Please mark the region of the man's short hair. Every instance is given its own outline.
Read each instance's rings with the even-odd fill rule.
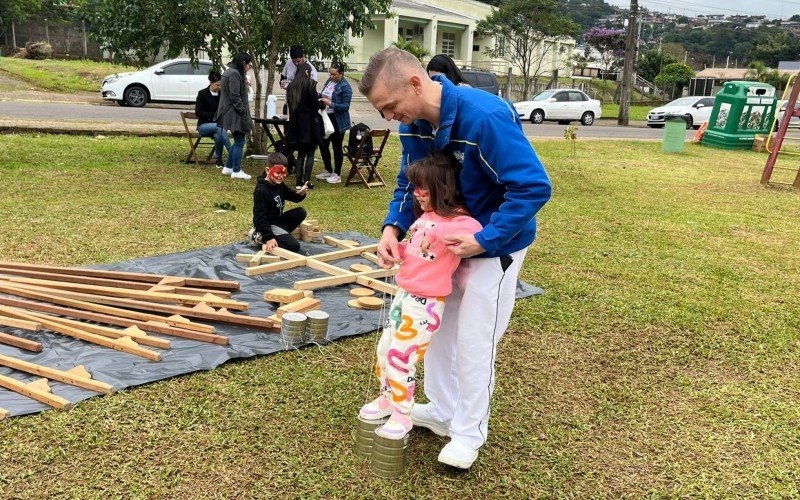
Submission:
[[[389,47],[372,55],[359,83],[359,89],[362,94],[368,97],[372,90],[375,83],[384,71],[391,72],[391,78],[406,76],[406,69],[410,69],[414,72],[420,74],[425,74],[424,70],[420,62],[413,54],[395,47]]]
[[[304,51],[302,47],[297,45],[290,47],[290,51],[289,51],[291,60],[292,59],[296,59],[305,56]]]

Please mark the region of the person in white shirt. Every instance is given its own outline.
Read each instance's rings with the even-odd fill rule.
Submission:
[[[301,46],[292,46],[290,49],[290,57],[287,59],[280,77],[280,87],[285,90],[295,77],[298,67],[308,61]],[[316,82],[317,80],[317,70],[313,65],[309,64],[312,68],[311,79]]]

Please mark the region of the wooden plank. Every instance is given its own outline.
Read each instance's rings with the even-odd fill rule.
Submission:
[[[34,332],[39,330],[41,326],[39,323],[15,319],[6,316],[0,315],[0,326],[6,326],[25,330]]]
[[[77,375],[73,372],[67,371],[63,371],[47,367],[0,354],[0,364],[13,369],[44,377],[105,394],[110,394],[114,392],[114,387],[106,383],[94,380],[88,377]]]
[[[39,389],[35,387],[31,387],[25,383],[7,376],[0,375],[0,386],[17,393],[33,399],[42,403],[61,410],[67,410],[71,408],[71,404],[68,400],[64,398]]]
[[[29,298],[78,307],[76,309],[41,303],[36,303],[12,298],[0,297],[0,304],[30,310],[45,312],[119,326],[135,326],[146,331],[211,343],[227,345],[229,341],[227,337],[183,329],[164,322],[165,317],[142,313],[60,297],[43,294],[32,291],[16,291],[5,289],[6,293],[18,293]],[[125,315],[129,314],[144,319],[131,319]],[[96,310],[101,312],[91,312]]]
[[[62,267],[19,263],[6,261],[0,261],[0,267],[35,270],[40,270],[64,274],[123,279],[157,284],[165,278],[177,278],[184,281],[186,286],[228,290],[239,290],[239,282],[233,281],[184,277],[177,277],[162,275],[104,270],[70,267]]]
[[[41,352],[43,348],[42,344],[38,342],[25,339],[8,334],[0,332],[0,343],[10,345],[15,347],[33,352]]]
[[[40,313],[36,313],[28,311],[32,316],[41,317],[69,326],[75,327],[87,332],[111,338],[131,337],[139,344],[164,349],[171,349],[171,342],[168,340],[150,336],[146,334],[136,326],[131,326],[123,330],[118,330],[110,328],[72,320],[64,318],[48,316]]]
[[[303,280],[295,282],[293,286],[298,290],[312,290],[327,287],[336,286],[349,283],[356,283],[359,277],[380,278],[387,277],[395,275],[398,269],[381,269],[379,270],[374,270],[357,273],[350,272],[342,275]]]
[[[15,283],[20,283],[80,292],[97,294],[115,297],[120,297],[162,302],[176,303],[186,305],[194,305],[200,302],[206,302],[215,307],[223,307],[238,310],[247,310],[249,306],[246,302],[224,299],[208,294],[201,297],[170,293],[143,291],[95,285],[88,285],[75,283],[19,277],[0,278],[0,279]]]
[[[391,285],[382,281],[364,276],[357,277],[356,283],[363,286],[392,295],[396,295],[397,291],[397,286]]]
[[[241,253],[236,255],[235,260],[238,262],[246,263],[250,263],[256,254],[251,254]],[[259,259],[259,264],[261,264],[280,261],[280,257],[275,255],[271,255],[263,254]]]
[[[140,356],[153,361],[160,361],[162,354],[141,347],[129,337],[125,337],[118,339],[111,339],[94,334],[50,320],[44,319],[40,317],[38,320],[43,327],[55,332],[70,336],[75,338],[130,354]],[[0,312],[16,317],[32,321],[37,321],[36,317],[24,311],[6,306],[0,306]]]
[[[373,251],[377,249],[377,243],[375,244],[339,250],[310,256],[308,257],[312,259],[325,262],[360,255],[361,253]]]
[[[264,292],[264,300],[272,302],[277,302],[283,304],[290,303],[304,298],[304,292],[290,289],[276,288]]]
[[[0,274],[22,276],[32,278],[54,280],[66,282],[105,286],[139,290],[151,290],[155,287],[165,287],[161,290],[190,295],[203,295],[207,293],[212,293],[222,298],[229,298],[232,292],[219,290],[183,287],[184,280],[179,278],[165,278],[159,283],[155,285],[141,282],[116,279],[102,278],[26,270],[0,267]]]
[[[265,264],[259,266],[249,267],[244,271],[247,276],[253,276],[284,270],[305,266],[308,259],[309,258],[303,257],[298,258]]]
[[[277,309],[277,317],[281,319],[284,313],[293,312],[304,312],[312,310],[319,309],[321,301],[319,299],[309,298],[305,298],[282,306]]]
[[[310,258],[306,264],[309,268],[326,273],[332,275],[343,275],[352,274],[349,270],[330,264]]]
[[[5,419],[6,418],[10,415],[10,413],[9,411],[2,408],[0,408],[0,421]]]

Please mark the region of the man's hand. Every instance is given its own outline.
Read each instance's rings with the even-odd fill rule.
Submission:
[[[388,269],[400,261],[400,253],[398,245],[398,236],[401,230],[395,226],[388,225],[384,228],[382,236],[377,248],[377,252],[379,257],[379,265],[384,268]]]
[[[462,234],[460,235],[452,235],[445,238],[445,242],[449,250],[461,258],[467,258],[482,253],[486,250],[478,243],[473,234]]]
[[[278,244],[277,239],[273,238],[262,244],[262,250],[265,251],[269,251],[275,248],[277,248]]]

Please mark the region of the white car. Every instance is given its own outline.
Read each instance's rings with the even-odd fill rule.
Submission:
[[[780,107],[778,113],[776,113],[777,118],[776,131],[778,127],[779,127],[785,113],[787,106],[787,101],[783,100],[785,101],[780,101]],[[789,127],[795,129],[800,127],[800,117],[792,116],[790,120]],[[800,101],[795,103],[795,110],[800,109]]]
[[[194,103],[198,92],[209,85],[208,76],[213,67],[213,62],[206,60],[200,60],[197,68],[193,67],[189,59],[184,58],[165,61],[138,72],[122,73],[111,75],[105,78],[102,84],[101,93],[103,99],[115,101],[122,106],[143,107],[149,102],[169,102]]]
[[[593,124],[595,120],[601,118],[601,101],[589,98],[584,92],[574,89],[554,89],[544,91],[534,96],[532,100],[514,103],[514,107],[522,120],[529,120],[536,125],[546,121],[556,121],[561,124],[567,124],[571,121],[579,120],[582,125],[589,126]]]
[[[655,128],[660,128],[664,126],[665,122],[665,116],[670,115],[678,115],[682,117],[686,123],[686,128],[699,128],[702,123],[709,120],[714,106],[714,97],[704,96],[693,96],[691,97],[683,97],[670,102],[663,106],[652,109],[647,116],[647,126]]]

